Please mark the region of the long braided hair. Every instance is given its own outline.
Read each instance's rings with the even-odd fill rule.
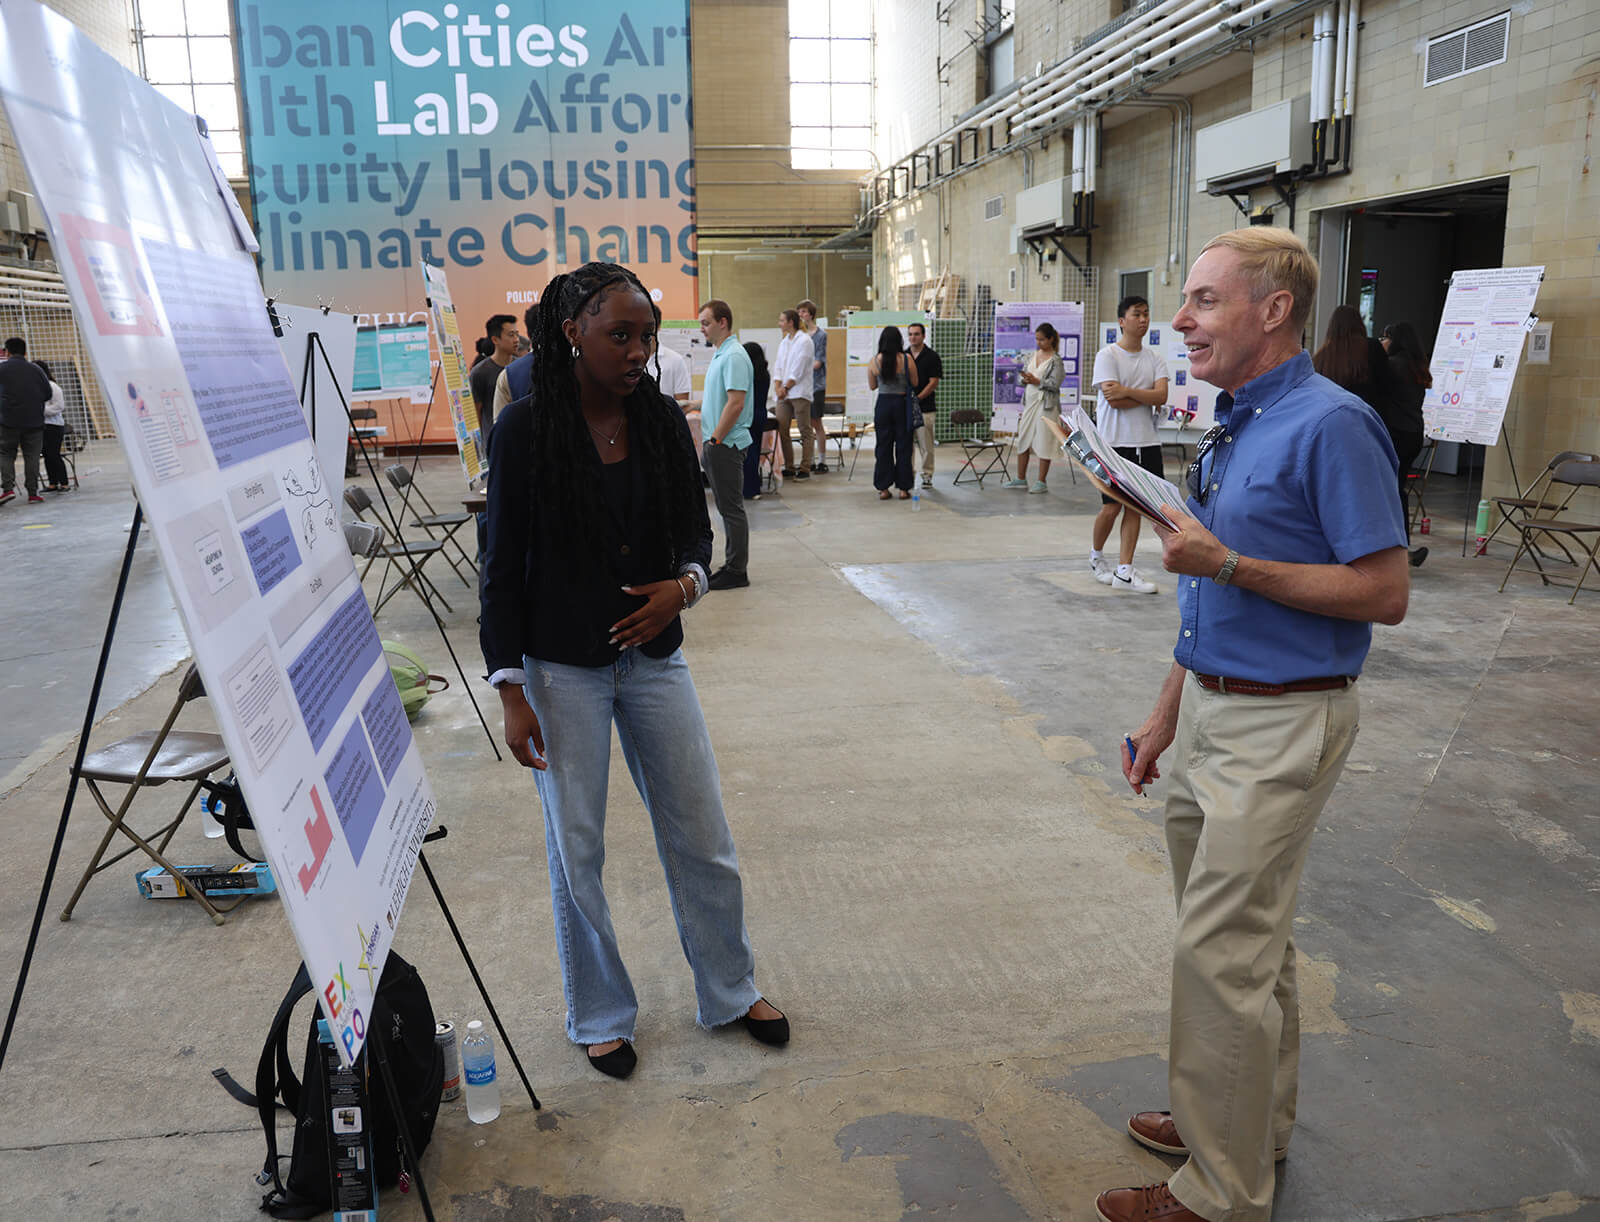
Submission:
[[[573,577],[597,570],[609,520],[598,479],[590,478],[593,443],[581,410],[581,394],[570,344],[561,328],[564,321],[599,312],[604,296],[613,291],[635,291],[651,302],[650,294],[631,270],[616,264],[592,262],[550,280],[528,319],[532,358],[529,473],[533,483],[533,526],[566,552]],[[673,559],[674,526],[702,512],[703,494],[695,465],[684,461],[679,406],[666,400],[659,389],[659,358],[653,374],[648,368],[627,400],[630,458],[644,467],[648,511],[644,513],[650,554]],[[652,301],[652,309],[659,327],[660,313]]]

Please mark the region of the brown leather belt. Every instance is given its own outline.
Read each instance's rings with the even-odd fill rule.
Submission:
[[[1204,688],[1226,694],[1239,694],[1261,696],[1276,696],[1288,693],[1327,691],[1347,688],[1355,683],[1357,676],[1329,676],[1306,679],[1285,684],[1272,684],[1195,672],[1195,678]]]

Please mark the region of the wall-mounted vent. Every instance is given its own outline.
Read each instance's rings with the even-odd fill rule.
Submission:
[[[1510,13],[1506,12],[1428,41],[1425,54],[1424,87],[1455,79],[1472,72],[1505,62],[1508,57],[1508,42]]]
[[[916,228],[907,228],[900,233],[900,241],[902,245],[910,246],[916,241]]]
[[[986,222],[1004,217],[1004,196],[995,196],[984,200],[983,218]]]
[[[1015,292],[1018,286],[1018,271],[1015,267],[1008,269],[1008,291]]]

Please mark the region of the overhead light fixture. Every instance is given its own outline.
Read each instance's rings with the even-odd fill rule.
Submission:
[[[734,261],[742,261],[769,262],[776,261],[778,255],[772,254],[740,253],[733,256]]]

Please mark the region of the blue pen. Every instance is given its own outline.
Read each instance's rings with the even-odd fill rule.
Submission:
[[[1125,745],[1128,751],[1130,759],[1130,766],[1136,762],[1136,748],[1132,741],[1130,736],[1125,735]]]

